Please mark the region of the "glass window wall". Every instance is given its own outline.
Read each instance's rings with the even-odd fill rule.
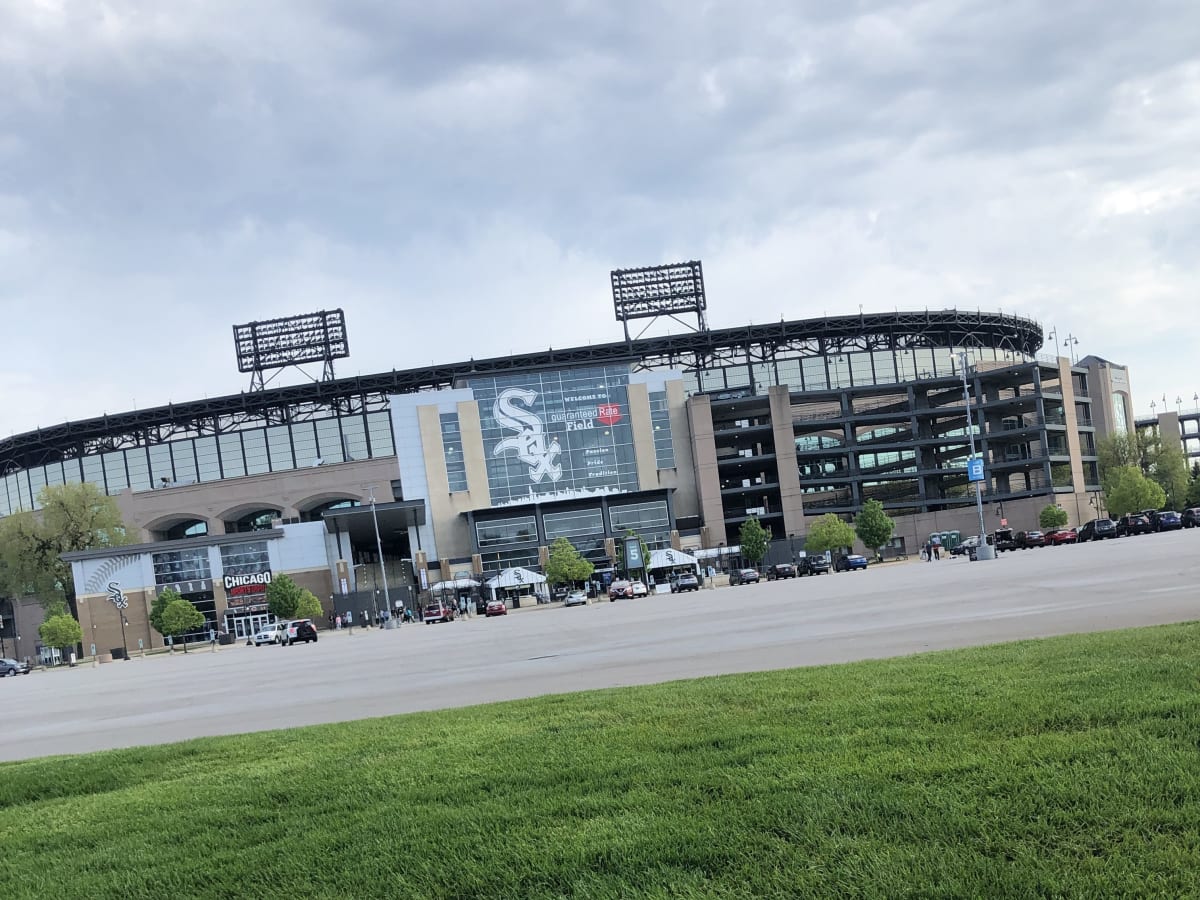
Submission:
[[[345,461],[341,432],[338,418],[320,420],[315,423],[317,437],[318,453],[326,464],[339,463]]]
[[[317,444],[314,422],[299,422],[291,425],[292,439],[296,464],[300,468],[315,466],[319,459],[324,462],[317,450]]]
[[[243,454],[241,433],[221,434],[218,439],[222,470],[226,478],[244,476],[246,472],[246,462]]]
[[[222,477],[216,436],[210,436],[195,439],[194,444],[199,480],[203,482],[219,481]]]
[[[180,484],[194,484],[197,480],[197,474],[194,447],[191,441],[183,441],[170,443],[171,454],[174,467],[176,482]]]
[[[559,537],[574,538],[582,536],[604,535],[603,515],[600,508],[587,510],[577,510],[554,513],[546,513],[543,517],[543,525],[547,542],[551,542]]]
[[[534,515],[512,517],[507,519],[476,523],[477,540],[480,548],[511,544],[535,544],[539,541]]]

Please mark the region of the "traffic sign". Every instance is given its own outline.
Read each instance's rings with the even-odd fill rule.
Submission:
[[[980,482],[985,480],[983,459],[979,457],[969,459],[967,469],[969,482]]]

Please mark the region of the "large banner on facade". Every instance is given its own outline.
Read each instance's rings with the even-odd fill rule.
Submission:
[[[494,506],[638,490],[638,479],[628,400],[628,367],[612,366],[473,379],[468,383],[479,406],[491,498]]]

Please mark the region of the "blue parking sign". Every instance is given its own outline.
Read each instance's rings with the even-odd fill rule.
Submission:
[[[985,479],[983,458],[978,457],[969,459],[967,469],[969,482],[980,482]]]

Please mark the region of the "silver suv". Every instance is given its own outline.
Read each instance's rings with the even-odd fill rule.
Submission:
[[[317,641],[316,629],[311,619],[288,620],[279,624],[278,635],[279,643],[284,646],[301,641],[306,642]],[[306,623],[310,627],[301,633],[299,626]]]

